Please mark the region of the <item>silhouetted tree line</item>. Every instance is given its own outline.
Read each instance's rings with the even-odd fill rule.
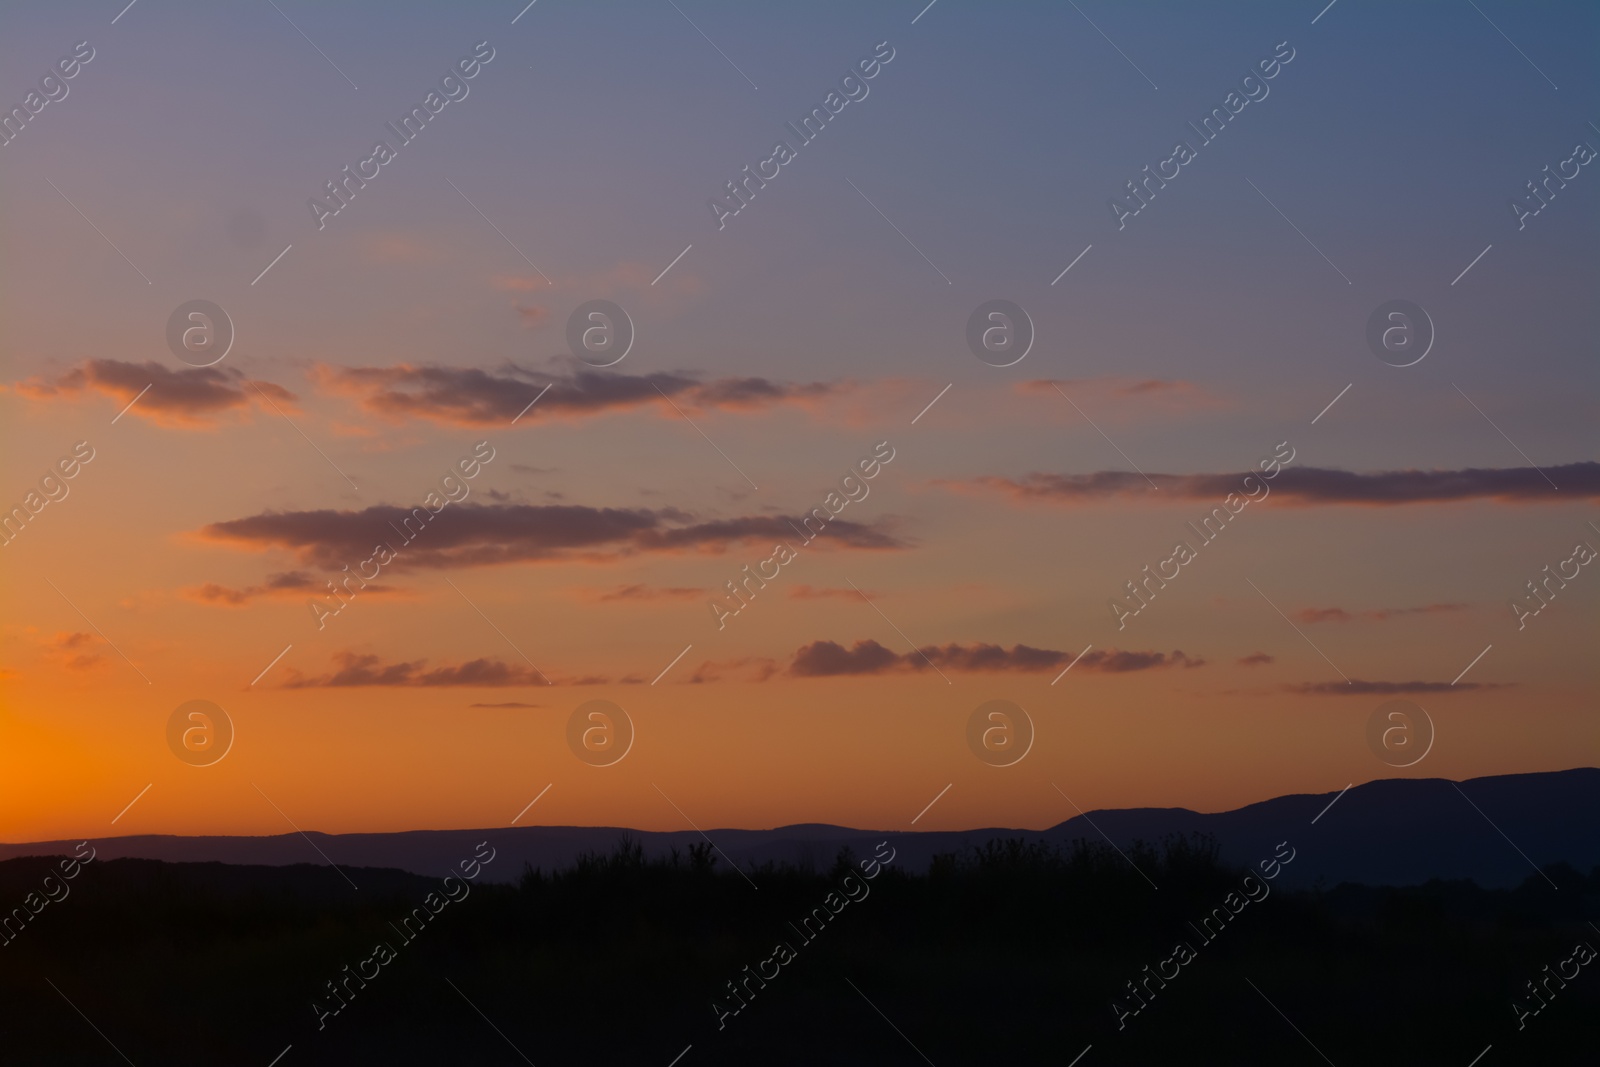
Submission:
[[[1336,1064],[1466,1063],[1492,1042],[1497,1063],[1594,1063],[1600,967],[1586,967],[1519,1030],[1512,1006],[1545,966],[1569,957],[1580,940],[1600,948],[1600,872],[1553,865],[1510,891],[1446,881],[1411,887],[1277,888],[1241,915],[1120,1031],[1111,1006],[1144,966],[1162,957],[1249,872],[1222,863],[1216,840],[1197,836],[1134,845],[1123,854],[1100,842],[999,841],[936,858],[925,874],[884,866],[866,898],[850,904],[722,1030],[711,1008],[741,969],[769,954],[861,861],[844,849],[829,867],[768,863],[733,871],[709,843],[651,858],[632,837],[560,870],[525,869],[516,884],[476,883],[320,1032],[311,1005],[326,978],[384,938],[439,880],[387,869],[348,869],[358,891],[327,866],[258,867],[98,859],[0,948],[0,1064],[91,1064],[140,1064],[266,1064],[292,1044],[278,1067],[308,1064],[515,1063],[558,1064],[666,1064],[692,1044],[680,1064],[913,1064],[939,1064],[1066,1064],[1092,1043],[1080,1065],[1174,1063],[1245,1065],[1321,1062],[1306,1038]],[[0,862],[0,907],[18,906],[59,861],[41,857]]]

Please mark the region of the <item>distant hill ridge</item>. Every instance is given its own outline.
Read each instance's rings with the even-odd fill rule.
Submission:
[[[1457,783],[1444,779],[1383,779],[1351,787],[1344,793],[1285,795],[1226,812],[1207,814],[1176,807],[1097,810],[1042,831],[1002,828],[945,831],[865,830],[821,824],[800,824],[765,830],[707,829],[720,851],[741,865],[777,862],[828,868],[841,846],[869,856],[875,843],[891,837],[901,865],[921,872],[934,856],[1009,837],[1057,842],[1108,837],[1122,849],[1141,839],[1153,843],[1170,834],[1209,833],[1219,840],[1224,861],[1249,866],[1287,839],[1298,857],[1284,872],[1287,885],[1355,883],[1408,886],[1432,879],[1469,879],[1488,889],[1518,885],[1538,867],[1563,861],[1584,872],[1600,865],[1600,768],[1586,767],[1562,771],[1482,777]],[[654,832],[615,827],[531,826],[330,835],[307,832],[326,856],[341,866],[390,868],[441,878],[480,841],[488,839],[499,855],[483,872],[484,881],[514,882],[527,864],[547,870],[570,866],[583,852],[609,852],[624,833],[636,838],[650,857],[703,840],[697,831]],[[98,857],[276,866],[322,862],[303,836],[289,833],[265,837],[148,835],[91,839]],[[0,858],[71,854],[76,840],[0,845]]]

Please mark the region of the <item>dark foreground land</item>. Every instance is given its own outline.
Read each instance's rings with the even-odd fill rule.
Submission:
[[[939,860],[928,875],[910,876],[869,856],[841,856],[831,869],[728,871],[707,846],[671,860],[650,862],[629,841],[557,874],[528,871],[517,886],[451,882],[369,867],[339,872],[327,867],[249,867],[128,860],[90,862],[46,904],[40,887],[61,861],[30,857],[0,863],[0,906],[39,909],[0,946],[0,1064],[252,1065],[355,1064],[631,1064],[690,1067],[708,1064],[1072,1064],[1209,1064],[1466,1065],[1491,1045],[1477,1066],[1593,1064],[1600,1055],[1599,875],[1554,865],[1510,891],[1441,882],[1401,889],[1349,886],[1294,892],[1220,863],[1211,842],[1191,837],[1119,854],[1107,846],[1007,843]]]

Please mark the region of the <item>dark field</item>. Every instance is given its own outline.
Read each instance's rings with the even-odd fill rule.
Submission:
[[[733,873],[708,849],[649,863],[631,842],[558,873],[528,871],[515,887],[456,881],[404,935],[399,925],[441,882],[393,870],[350,869],[357,891],[329,867],[245,867],[132,860],[91,862],[0,950],[5,1064],[268,1064],[289,1046],[279,1064],[671,1064],[737,1064],[1071,1064],[1136,1064],[1466,1064],[1492,1044],[1480,1065],[1594,1063],[1600,981],[1575,945],[1599,945],[1600,874],[1555,865],[1512,891],[1441,882],[1405,889],[1350,886],[1291,892],[1218,863],[1212,843],[1194,837],[1134,848],[1127,859],[1097,843],[1058,848],[1018,841],[940,860],[920,877],[844,855],[828,871],[773,867]],[[22,902],[60,861],[28,857],[0,863],[0,901]],[[1542,1011],[1527,984],[1541,980]],[[1193,954],[1172,960],[1179,941]]]

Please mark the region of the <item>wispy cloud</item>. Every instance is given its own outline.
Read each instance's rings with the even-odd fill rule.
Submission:
[[[1470,605],[1459,603],[1440,603],[1416,607],[1400,608],[1389,608],[1352,611],[1337,607],[1323,608],[1310,607],[1297,610],[1293,617],[1298,621],[1309,623],[1332,622],[1349,622],[1358,619],[1377,621],[1386,621],[1394,618],[1413,615],[1452,614],[1467,610]]]
[[[385,263],[415,264],[442,259],[442,252],[417,236],[398,232],[370,234],[360,240],[360,246],[363,257],[373,263]]]
[[[1175,415],[1223,410],[1233,406],[1231,400],[1204,386],[1188,380],[1102,376],[1088,379],[1034,379],[1015,384],[1015,392],[1026,395],[1042,395],[1061,405],[1060,390],[1080,402],[1093,404],[1096,419],[1119,423],[1156,418],[1169,419]],[[1062,405],[1064,418],[1074,414]]]
[[[885,594],[871,590],[858,591],[849,587],[816,587],[806,584],[798,584],[789,589],[788,596],[793,599],[809,600],[822,599],[846,599],[859,601],[863,592],[875,602]]]
[[[57,634],[46,643],[47,650],[63,669],[74,671],[87,671],[99,665],[104,659],[103,650],[106,643],[96,635],[85,632],[62,632]]]
[[[726,680],[731,674],[736,681],[759,682],[765,681],[780,672],[780,663],[768,657],[743,657],[724,661],[704,661],[687,676],[685,684],[702,684]]]
[[[409,518],[414,531],[419,524],[412,510],[383,504],[356,511],[269,512],[207,525],[195,534],[203,541],[253,550],[276,548],[292,552],[300,562],[334,568],[372,556],[376,544],[386,543],[398,551],[397,568],[437,568],[562,560],[605,561],[646,553],[703,552],[717,554],[743,542],[769,545],[794,536],[802,518],[768,515],[697,521],[678,509],[597,508],[572,505],[459,504],[429,519],[426,507],[415,509],[426,522],[409,545],[399,536]],[[877,550],[905,548],[906,542],[874,526],[834,518],[816,545]]]
[[[1409,470],[1367,473],[1308,467],[1285,468],[1267,484],[1269,498],[1283,504],[1307,506],[1333,504],[1379,506],[1456,502],[1479,499],[1518,504],[1541,504],[1600,498],[1600,463],[1585,461],[1542,469],[1528,468],[1437,470]],[[1083,505],[1123,497],[1150,499],[1151,482],[1161,490],[1161,500],[1188,499],[1220,500],[1228,494],[1238,492],[1248,472],[1221,474],[1147,474],[1119,471],[1103,471],[1086,474],[1031,473],[1020,478],[986,476],[968,480],[935,482],[955,489],[1000,492],[1017,500]],[[1544,476],[1548,475],[1561,489],[1554,490]]]
[[[524,304],[520,302],[513,305],[524,328],[537,329],[545,325],[550,319],[551,310],[548,306],[542,305]]]
[[[560,416],[580,417],[648,407],[657,408],[664,417],[681,418],[664,397],[690,410],[755,411],[783,404],[810,405],[851,388],[850,383],[783,383],[759,377],[722,378],[703,382],[692,374],[665,372],[634,375],[569,366],[557,373],[537,374],[510,366],[493,371],[432,365],[399,364],[394,366],[342,367],[317,365],[310,376],[324,392],[351,398],[365,411],[391,420],[419,419],[450,426],[505,426],[549,386],[538,407],[542,419]]]
[[[427,670],[425,660],[384,663],[378,655],[343,652],[333,656],[339,668],[322,676],[307,677],[290,670],[289,679],[280,687],[291,689],[390,686],[456,687],[465,686],[492,687],[544,685],[546,680],[527,664],[509,664],[499,660],[482,658],[451,666],[443,666]]]
[[[327,595],[326,581],[319,581],[306,572],[291,571],[269,575],[264,583],[234,588],[215,583],[208,583],[182,590],[180,595],[195,602],[228,607],[242,607],[258,599],[296,599],[310,595]],[[362,587],[363,594],[391,594],[399,592],[395,587],[368,584]]]
[[[1465,682],[1457,684],[1440,681],[1405,681],[1399,682],[1353,679],[1348,682],[1342,681],[1330,681],[1286,684],[1282,687],[1284,691],[1305,695],[1324,695],[1337,696],[1445,693],[1506,688],[1515,683],[1477,683]]]
[[[570,595],[581,601],[596,603],[615,602],[644,602],[666,600],[687,600],[699,598],[707,592],[701,587],[670,587],[652,586],[641,582],[606,589],[576,588],[569,590]]]
[[[850,649],[830,640],[815,641],[795,651],[787,672],[796,677],[864,675],[927,670],[931,664],[942,669],[969,672],[1043,672],[1073,662],[1074,653],[1036,648],[1019,644],[1007,649],[998,645],[982,643],[929,646],[907,653],[897,653],[872,639],[854,641]],[[1134,651],[1107,649],[1088,652],[1078,660],[1076,670],[1121,673],[1175,667],[1198,668],[1206,663],[1182,652]]]

